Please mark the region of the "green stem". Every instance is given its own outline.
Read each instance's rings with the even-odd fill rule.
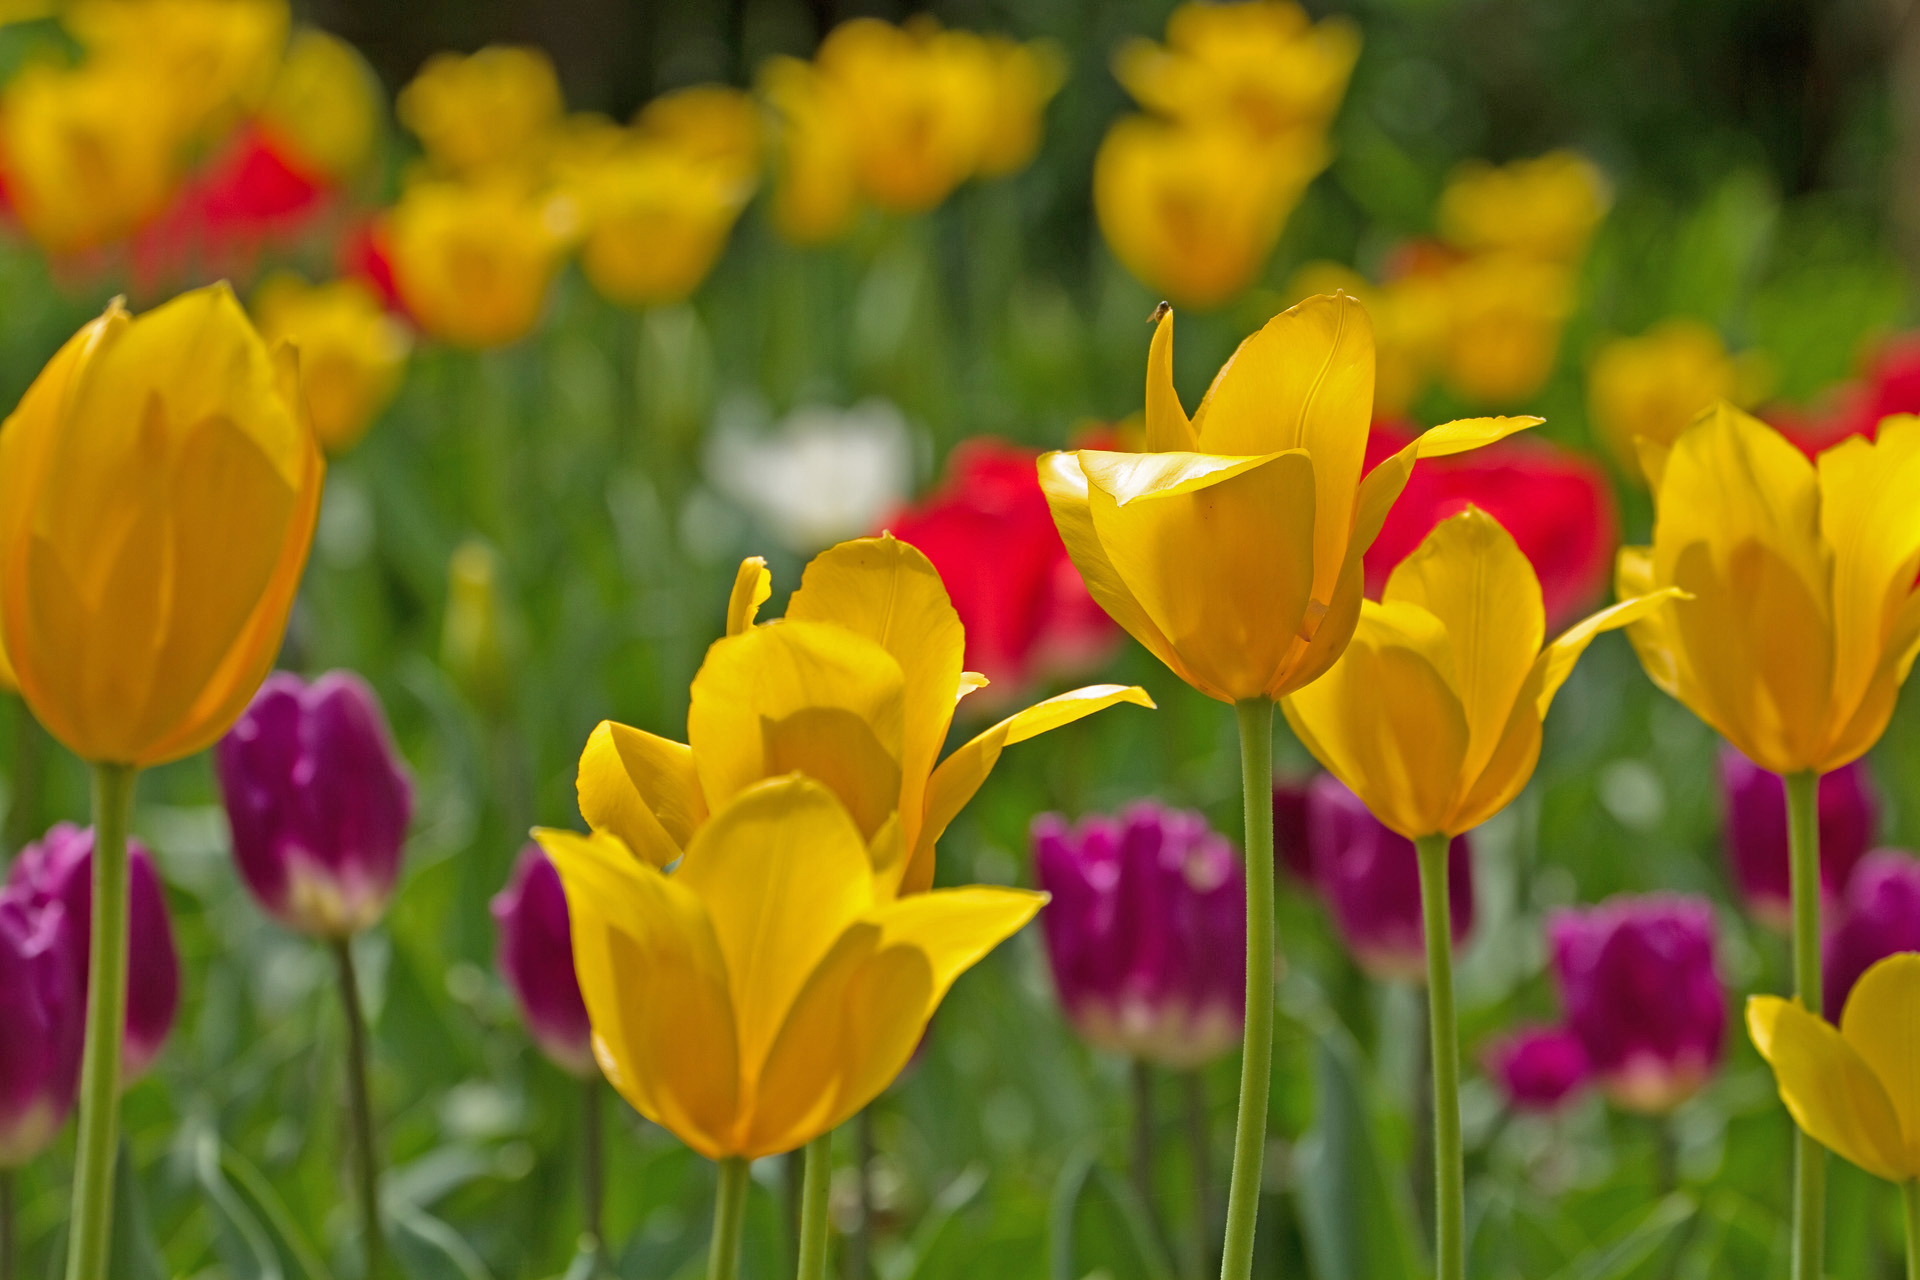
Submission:
[[[1131,1061],[1131,1080],[1134,1107],[1131,1161],[1131,1173],[1135,1192],[1150,1231],[1164,1243],[1164,1233],[1159,1222],[1153,1184],[1156,1121],[1151,1067],[1145,1060],[1136,1058]]]
[[[0,1280],[16,1280],[16,1224],[14,1174],[12,1169],[0,1170]]]
[[[93,812],[95,835],[85,1043],[80,1090],[80,1107],[66,1280],[97,1280],[105,1275],[110,1247],[121,1072],[121,1053],[128,984],[129,883],[127,840],[137,769],[129,765],[95,764],[93,768]]]
[[[1242,1067],[1221,1273],[1223,1280],[1248,1280],[1252,1267],[1267,1126],[1272,1047],[1275,937],[1273,885],[1272,740],[1273,701],[1256,697],[1236,703],[1241,746],[1246,842],[1247,934],[1246,1000]]]
[[[1920,1182],[1910,1180],[1901,1184],[1905,1223],[1905,1243],[1908,1280],[1920,1280]]]
[[[582,1184],[584,1229],[593,1238],[595,1258],[602,1262],[609,1256],[603,1234],[602,1206],[604,1197],[603,1116],[601,1079],[596,1073],[582,1082]]]
[[[1208,1234],[1212,1217],[1210,1174],[1211,1150],[1205,1079],[1199,1070],[1184,1073],[1183,1085],[1185,1120],[1191,1176],[1194,1220],[1192,1230],[1188,1236],[1190,1255],[1187,1261],[1188,1280],[1203,1280],[1208,1260]]]
[[[1822,1013],[1821,933],[1820,928],[1821,895],[1817,803],[1818,774],[1808,771],[1784,775],[1788,814],[1793,926],[1793,964],[1796,996],[1810,1013]],[[1804,1132],[1796,1131],[1792,1228],[1792,1280],[1818,1280],[1822,1276],[1826,1164],[1824,1149]]]
[[[749,1163],[741,1157],[728,1157],[720,1161],[713,1234],[707,1274],[708,1280],[737,1280],[748,1183]]]
[[[1421,837],[1417,842],[1428,971],[1428,995],[1433,1092],[1435,1193],[1435,1242],[1438,1280],[1464,1280],[1464,1173],[1459,1098],[1459,1054],[1453,984],[1449,874],[1449,839],[1444,833]]]
[[[368,1076],[368,1055],[366,1030],[349,938],[339,938],[332,941],[348,1036],[348,1086],[355,1161],[355,1171],[365,1251],[365,1277],[378,1277],[384,1269],[384,1247],[379,1198],[379,1167],[375,1144]]]
[[[829,1232],[828,1210],[832,1169],[831,1148],[832,1135],[830,1130],[808,1143],[806,1148],[799,1237],[798,1280],[822,1280],[826,1272]]]

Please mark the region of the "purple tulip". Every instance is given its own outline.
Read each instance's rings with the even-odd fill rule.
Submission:
[[[520,854],[506,887],[492,899],[491,909],[499,934],[498,964],[503,975],[514,992],[528,1028],[538,1046],[558,1067],[582,1078],[591,1078],[597,1071],[591,1044],[591,1028],[574,967],[567,903],[559,874],[539,846],[528,844]]]
[[[380,919],[396,880],[411,810],[411,784],[395,750],[377,696],[357,675],[335,670],[308,684],[288,672],[272,674],[215,751],[239,871],[252,894],[269,913],[293,930],[323,938],[346,938]]]
[[[1417,858],[1413,842],[1383,826],[1351,791],[1330,774],[1321,774],[1308,788],[1307,823],[1314,882],[1324,897],[1337,928],[1362,967],[1375,978],[1425,982],[1426,971],[1425,939]],[[1451,936],[1457,947],[1471,934],[1474,918],[1471,848],[1465,835],[1450,843],[1448,872]]]
[[[1273,785],[1274,832],[1277,857],[1282,866],[1303,884],[1311,884],[1313,880],[1313,866],[1309,835],[1309,781],[1278,781]]]
[[[1051,966],[1062,1003],[1079,1033],[1095,1046],[1178,1068],[1196,1067],[1238,1044],[1244,1022],[1246,882],[1235,849],[1198,815],[1141,802],[1117,818],[1090,816],[1073,829],[1058,815],[1041,815],[1032,826],[1036,879],[1053,898],[1041,917]]]
[[[1601,1088],[1615,1104],[1627,1110],[1652,1113],[1668,1111],[1700,1089],[1720,1061],[1723,1052],[1727,997],[1715,961],[1716,924],[1711,904],[1703,899],[1660,894],[1617,897],[1595,908],[1557,911],[1548,919],[1547,934],[1569,1029],[1579,1041]]]
[[[0,1033],[0,1170],[19,1167],[39,1153],[58,1132],[75,1100],[83,1044],[85,992],[77,983],[79,969],[72,954],[72,940],[62,904],[55,900],[34,906],[24,885],[0,889]]]
[[[1876,962],[1900,951],[1920,951],[1920,861],[1904,851],[1881,849],[1868,854],[1853,872],[1824,943],[1823,982],[1826,1017],[1837,1024],[1855,982]]]
[[[1556,1028],[1524,1028],[1498,1040],[1488,1048],[1483,1058],[1488,1072],[1513,1107],[1519,1110],[1545,1112],[1557,1109],[1585,1084],[1590,1073],[1586,1053],[1579,1039],[1570,1032]]]
[[[1754,764],[1731,745],[1722,745],[1719,761],[1724,820],[1724,843],[1735,884],[1749,911],[1760,921],[1782,932],[1790,932],[1792,923],[1788,829],[1785,787],[1780,777]],[[1872,845],[1879,822],[1879,801],[1863,760],[1854,762],[1820,777],[1817,804],[1823,897],[1829,905],[1839,896],[1858,862]]]
[[[180,998],[179,962],[161,883],[151,855],[138,841],[128,841],[130,912],[128,991],[122,1058],[123,1077],[130,1082],[144,1072],[159,1052],[173,1024]],[[94,831],[63,822],[50,829],[40,841],[23,849],[13,865],[7,891],[34,912],[44,912],[56,904],[63,915],[70,943],[63,949],[69,960],[72,977],[83,1008],[89,973]]]

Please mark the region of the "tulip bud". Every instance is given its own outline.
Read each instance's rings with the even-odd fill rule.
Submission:
[[[363,281],[348,279],[312,286],[291,273],[280,273],[265,282],[254,297],[253,310],[263,336],[270,342],[288,341],[300,352],[314,433],[327,452],[338,455],[356,444],[398,389],[412,340],[402,322],[388,313],[376,291]]]
[[[1031,836],[1037,881],[1054,899],[1042,915],[1049,959],[1061,1000],[1079,1033],[1095,1046],[1179,1068],[1196,1067],[1239,1044],[1243,1022],[1245,971],[1245,889],[1243,869],[1231,845],[1207,826],[1202,816],[1143,802],[1116,819],[1096,816],[1071,829],[1057,814],[1036,818]]]
[[[407,188],[388,217],[387,234],[395,282],[408,314],[433,338],[462,348],[485,349],[508,345],[527,335],[538,322],[551,283],[574,232],[575,212],[570,201],[537,198],[511,184],[464,184],[420,180]]]
[[[382,915],[397,876],[411,809],[411,784],[396,754],[378,698],[358,676],[336,670],[309,684],[287,672],[273,675],[215,751],[237,866],[247,887],[264,909],[289,928],[316,937],[343,938],[371,926]]]
[[[1715,924],[1712,906],[1703,899],[1658,894],[1618,897],[1591,909],[1557,911],[1548,921],[1547,934],[1569,1028],[1580,1041],[1599,1085],[1613,1103],[1630,1111],[1657,1113],[1671,1110],[1698,1090],[1721,1061],[1726,1017],[1726,994],[1715,964]]]
[[[483,710],[498,711],[505,702],[510,688],[499,586],[499,557],[486,542],[472,537],[457,547],[449,563],[448,597],[442,633],[441,661],[468,697]]]
[[[150,853],[138,841],[128,841],[130,913],[127,1008],[122,1053],[123,1080],[130,1082],[143,1073],[160,1051],[177,1013],[180,991],[179,962],[160,879]],[[10,873],[6,892],[40,913],[57,908],[63,915],[70,944],[66,949],[74,991],[84,1010],[89,971],[94,835],[92,829],[61,822],[49,830],[41,840],[22,849]]]
[[[76,985],[77,965],[63,907],[56,902],[35,908],[23,886],[0,891],[0,1026],[6,1029],[0,1037],[0,1170],[19,1167],[43,1149],[57,1132],[72,1107],[78,1080],[84,1029],[85,990]]]
[[[1750,912],[1761,922],[1784,933],[1790,931],[1792,919],[1786,787],[1780,777],[1754,764],[1731,745],[1723,745],[1718,759],[1724,819],[1724,843],[1735,883]],[[1879,802],[1863,760],[1822,775],[1818,785],[1819,851],[1823,897],[1830,903],[1841,894],[1862,857],[1871,846],[1878,826]]]
[[[1495,1042],[1485,1053],[1485,1067],[1508,1101],[1517,1110],[1542,1112],[1553,1111],[1570,1098],[1587,1080],[1588,1066],[1585,1051],[1578,1038],[1568,1031],[1550,1028],[1524,1028]]]
[[[1362,968],[1377,979],[1425,982],[1426,951],[1418,866],[1413,842],[1384,827],[1349,789],[1330,774],[1321,774],[1310,784],[1307,794],[1307,841],[1314,882],[1324,896],[1338,930]],[[1448,873],[1452,941],[1457,948],[1470,934],[1475,920],[1470,845],[1464,834],[1450,842]]]
[[[1920,861],[1904,851],[1881,849],[1868,854],[1855,869],[1838,904],[1837,922],[1830,927],[1824,945],[1823,975],[1825,1015],[1837,1024],[1855,983],[1876,962],[1900,951],[1920,951]]]
[[[530,844],[522,850],[506,887],[491,900],[491,911],[499,931],[498,967],[516,997],[528,1029],[542,1052],[563,1070],[585,1079],[598,1073],[591,1046],[591,1028],[575,970],[566,899],[558,872],[539,846]]]

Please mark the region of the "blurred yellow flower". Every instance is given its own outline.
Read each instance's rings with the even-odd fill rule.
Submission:
[[[1580,258],[1608,205],[1609,195],[1604,178],[1592,163],[1574,152],[1559,151],[1500,167],[1478,160],[1466,162],[1456,171],[1442,194],[1438,217],[1441,236],[1456,247],[1469,252],[1506,251],[1570,265]]]
[[[409,313],[430,336],[457,346],[482,348],[506,345],[526,335],[538,321],[551,281],[574,234],[567,202],[533,196],[509,184],[462,184],[423,180],[409,186],[388,216],[388,241],[396,285]]]
[[[1065,80],[1065,60],[1057,48],[1046,42],[1019,43],[1000,35],[987,35],[982,42],[991,84],[986,96],[987,114],[976,171],[983,177],[1000,177],[1023,170],[1036,156],[1042,139],[1045,109]]]
[[[1146,393],[1147,453],[1055,452],[1039,459],[1041,482],[1070,555],[1094,598],[1118,623],[1196,690],[1225,702],[1280,697],[1320,677],[1346,647],[1360,613],[1363,558],[1418,457],[1464,452],[1535,424],[1535,418],[1475,419],[1438,426],[1361,477],[1373,406],[1374,350],[1368,315],[1356,298],[1320,294],[1275,317],[1242,344],[1218,375],[1190,423],[1172,384],[1172,313],[1161,314],[1149,354]]]
[[[790,242],[805,245],[825,243],[844,233],[856,212],[858,193],[854,170],[852,130],[835,84],[810,63],[787,57],[774,57],[761,67],[758,87],[774,112],[778,142],[772,211],[776,227]]]
[[[1717,331],[1696,319],[1677,318],[1662,321],[1642,336],[1610,339],[1596,351],[1588,368],[1588,401],[1594,432],[1629,476],[1644,483],[1635,440],[1641,436],[1662,447],[1671,446],[1682,430],[1717,401],[1746,405],[1754,373],[1729,354]]]
[[[194,754],[219,738],[245,707],[276,656],[315,527],[325,463],[304,414],[296,355],[284,345],[270,352],[225,284],[189,292],[135,319],[116,303],[69,341],[38,376],[0,433],[0,631],[29,708],[53,735],[87,761],[146,767]]]
[[[1920,644],[1920,502],[1920,417],[1884,419],[1875,440],[1853,437],[1819,455],[1817,465],[1771,428],[1723,402],[1701,416],[1667,448],[1643,439],[1639,453],[1653,490],[1656,512],[1652,546],[1622,548],[1615,577],[1623,598],[1676,585],[1692,597],[1635,624],[1628,632],[1649,676],[1756,763],[1775,773],[1829,772],[1863,755],[1883,733]]]
[[[569,187],[578,197],[584,225],[581,264],[591,284],[603,295],[628,307],[678,302],[690,295],[713,267],[750,192],[750,181],[730,159],[708,159],[651,139],[630,140],[609,155],[578,166]]]
[[[290,17],[286,0],[78,0],[64,8],[63,19],[85,49],[89,60],[111,63],[155,77],[164,87],[179,136],[215,137],[264,100],[287,43]]]
[[[378,295],[362,281],[347,279],[313,286],[294,274],[282,272],[268,278],[254,295],[252,313],[262,336],[269,344],[288,342],[299,352],[304,390],[315,434],[325,451],[335,456],[353,447],[397,391],[411,345],[407,329],[385,310]]]
[[[1392,571],[1381,602],[1364,601],[1352,641],[1323,677],[1286,697],[1283,712],[1304,746],[1387,826],[1409,838],[1469,831],[1509,804],[1529,780],[1539,755],[1543,719],[1555,694],[1595,635],[1641,618],[1669,602],[1671,590],[1634,598],[1590,616],[1544,647],[1542,592],[1533,568],[1511,537],[1490,515],[1471,507],[1437,525],[1416,551]]]
[[[396,98],[397,118],[419,138],[433,164],[454,175],[471,176],[497,170],[526,170],[543,162],[564,107],[557,75],[547,55],[537,48],[495,45],[466,56],[445,52],[434,55]]]
[[[758,607],[771,595],[770,576],[757,557],[741,565],[729,613],[728,636],[713,645],[692,685],[686,745],[608,721],[595,728],[579,763],[580,811],[594,829],[616,835],[641,858],[663,868],[679,858],[709,815],[751,784],[799,769],[832,790],[867,841],[894,825],[900,837],[874,869],[883,894],[924,892],[932,883],[936,841],[990,773],[1003,749],[1122,701],[1152,706],[1139,688],[1097,685],[1057,696],[1007,718],[939,760],[957,702],[987,683],[961,667],[965,634],[936,570],[917,550],[888,536],[846,542],[814,558],[780,621],[754,627]]]
[[[1532,396],[1548,381],[1558,354],[1564,321],[1571,307],[1572,284],[1566,266],[1516,253],[1495,251],[1467,258],[1446,269],[1445,282],[1448,325],[1444,376],[1456,390],[1474,402],[1511,405]]]
[[[1794,1002],[1767,995],[1749,997],[1746,1021],[1752,1042],[1774,1071],[1780,1096],[1799,1128],[1824,1146],[1877,1177],[1903,1183],[1920,1177],[1920,1097],[1912,1086],[1920,1076],[1920,1046],[1912,1032],[1920,1020],[1920,956],[1909,952],[1891,955],[1869,968],[1851,991],[1838,1027]]]
[[[493,548],[480,538],[470,537],[455,548],[448,565],[448,592],[441,639],[441,662],[468,698],[485,712],[497,713],[503,709],[510,693],[507,629],[499,581],[499,559]]]
[[[897,898],[883,886],[877,866],[898,859],[899,826],[892,824],[870,842],[828,789],[797,773],[743,788],[691,837],[682,864],[669,876],[607,835],[543,830],[535,833],[560,873],[567,896],[576,965],[591,1024],[595,1054],[610,1082],[635,1108],[705,1156],[755,1158],[798,1148],[852,1116],[898,1076],[954,979],[1033,918],[1046,896],[1011,888],[968,887]]]
[[[716,168],[737,185],[750,188],[759,171],[762,127],[761,108],[752,96],[740,90],[718,84],[701,84],[663,94],[646,103],[634,118],[634,129],[644,138],[708,167]]]
[[[304,27],[293,36],[260,114],[262,127],[297,158],[317,173],[338,180],[352,176],[366,168],[377,142],[384,108],[379,83],[373,71],[350,44],[323,31]]]

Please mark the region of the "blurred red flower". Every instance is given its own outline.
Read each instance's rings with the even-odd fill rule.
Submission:
[[[326,177],[311,172],[258,126],[247,126],[201,171],[182,185],[166,212],[134,236],[132,254],[136,282],[158,289],[189,278],[220,275],[249,276],[264,248],[297,240],[313,229],[336,204],[334,187]]]
[[[1894,336],[1881,343],[1873,353],[1862,376],[1830,390],[1811,407],[1775,406],[1761,415],[1797,445],[1810,458],[1852,436],[1874,437],[1880,419],[1891,415],[1920,413],[1920,332]]]
[[[1515,438],[1468,454],[1420,461],[1364,560],[1367,594],[1377,599],[1390,573],[1439,522],[1473,505],[1493,516],[1514,538],[1540,577],[1548,627],[1564,622],[1603,593],[1611,580],[1619,517],[1605,472],[1592,460],[1545,442]],[[1414,440],[1415,432],[1399,423],[1375,422],[1370,433],[1365,462],[1368,469]]]

